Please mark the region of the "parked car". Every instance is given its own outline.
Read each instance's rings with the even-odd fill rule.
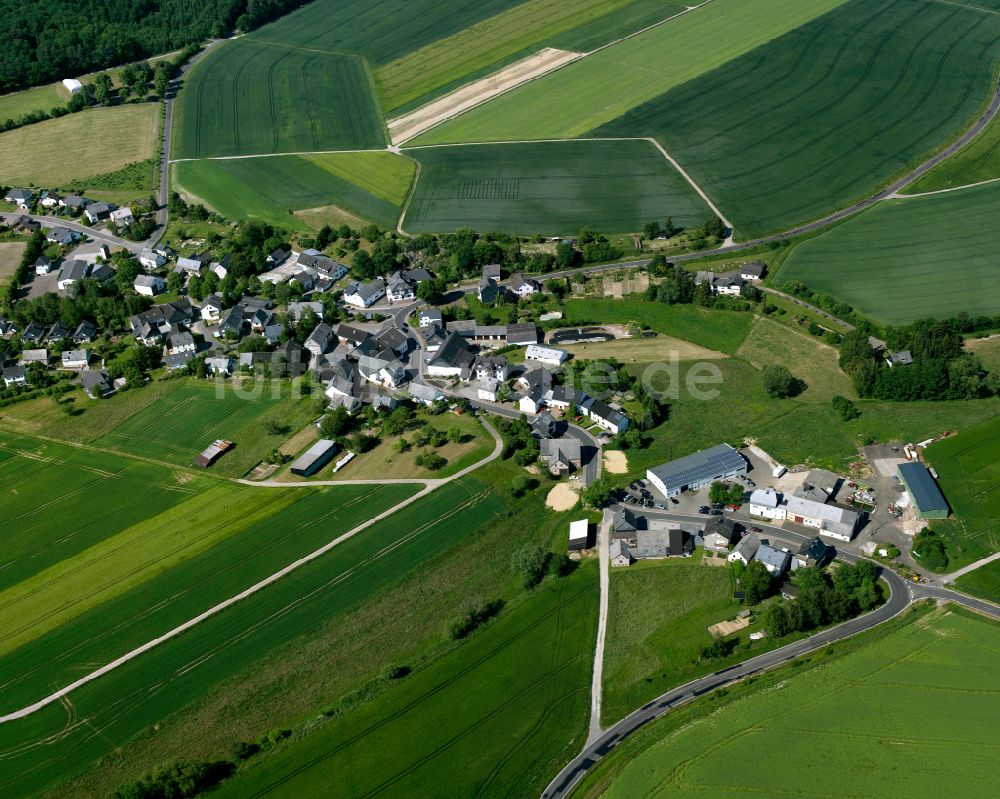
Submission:
[[[709,511],[709,515],[722,515],[722,511],[718,509],[711,509],[713,510]]]
[[[736,504],[727,504],[726,509],[732,512],[738,511],[740,507],[740,505]]]
[[[698,512],[703,515],[708,515],[710,511],[706,508],[700,508]]]
[[[645,502],[645,507],[649,508],[653,508],[654,504],[653,500],[649,499],[648,498]]]
[[[670,501],[672,504],[677,505],[679,504],[679,500],[671,496]]]
[[[662,510],[666,510],[667,506],[665,504],[661,503],[655,503],[655,508]]]

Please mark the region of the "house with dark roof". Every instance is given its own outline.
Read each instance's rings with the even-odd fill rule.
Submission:
[[[337,327],[337,337],[341,343],[355,347],[360,345],[373,335],[369,332],[351,325],[342,323]]]
[[[97,335],[97,328],[95,324],[88,320],[82,320],[71,336],[72,341],[77,344],[91,343]]]
[[[2,375],[4,387],[7,388],[26,384],[26,368],[22,365],[14,365],[2,368]]]
[[[537,415],[531,423],[531,427],[533,434],[540,438],[544,439],[553,437],[556,433],[557,425],[556,421],[552,415],[547,412],[542,412]]]
[[[761,261],[757,260],[744,264],[738,268],[739,274],[741,278],[746,281],[758,281],[762,279],[766,271],[766,265]]]
[[[614,539],[609,546],[609,558],[611,567],[628,567],[634,560],[631,550],[627,543],[621,539]]]
[[[482,381],[483,380],[491,379],[504,383],[507,379],[509,371],[509,364],[506,358],[501,355],[497,356],[480,356],[475,360],[474,369],[475,379]]]
[[[31,189],[11,188],[5,194],[4,199],[6,202],[17,205],[20,209],[28,210],[34,197],[34,193]]]
[[[477,297],[482,304],[493,304],[499,299],[501,292],[501,288],[495,279],[483,276],[477,286]]]
[[[588,417],[600,427],[609,433],[616,434],[623,432],[628,428],[628,419],[622,411],[617,410],[602,402],[595,400],[591,405],[588,412]]]
[[[49,257],[42,255],[37,258],[33,266],[36,276],[43,276],[52,272],[55,268],[55,264]]]
[[[727,559],[730,562],[740,561],[745,566],[751,562],[756,554],[761,544],[759,536],[754,533],[750,533],[744,536],[730,553]]]
[[[803,542],[794,556],[792,568],[807,567],[821,567],[835,556],[835,549],[824,542],[817,536],[805,542]]]
[[[640,525],[640,521],[631,509],[620,506],[613,512],[610,533],[613,539],[624,538],[633,539]]]
[[[520,298],[526,298],[541,291],[541,284],[532,279],[525,278],[522,272],[517,272],[512,275],[509,291]]]
[[[580,468],[582,463],[581,450],[581,443],[578,439],[571,437],[565,438],[543,438],[540,442],[540,454],[539,458],[547,467],[552,475],[562,476]]]
[[[81,371],[80,377],[82,388],[92,399],[100,399],[114,392],[114,386],[107,372],[103,370],[88,370]]]
[[[304,343],[305,348],[316,358],[326,353],[335,346],[336,336],[332,328],[326,322],[321,322],[313,331]]]
[[[456,333],[450,333],[437,351],[427,363],[427,373],[433,376],[446,377],[458,377],[467,381],[472,373],[475,356],[463,338]]]
[[[442,314],[440,308],[431,308],[422,308],[418,313],[418,322],[420,327],[423,328],[433,325],[443,325]]]
[[[40,342],[44,336],[45,330],[40,323],[31,320],[25,328],[21,335],[22,342],[35,343]]]
[[[83,213],[91,224],[95,224],[98,222],[109,218],[111,213],[111,208],[106,202],[95,202],[86,206]]]
[[[912,365],[913,361],[912,353],[908,350],[901,351],[892,353],[886,358],[886,362],[889,367]]]
[[[48,330],[45,336],[46,343],[57,343],[69,337],[71,331],[60,321],[55,321]]]
[[[66,291],[71,285],[84,279],[87,277],[89,266],[86,261],[76,259],[72,259],[64,262],[61,267],[57,279],[57,287],[59,291]]]
[[[511,345],[532,345],[537,343],[538,339],[538,327],[532,322],[526,322],[507,325],[506,330],[506,344]]]
[[[681,529],[638,529],[635,535],[636,545],[633,549],[633,554],[636,559],[653,559],[669,557],[688,556],[693,552],[694,544],[691,534]]]

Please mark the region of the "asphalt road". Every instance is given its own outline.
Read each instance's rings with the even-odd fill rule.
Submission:
[[[45,227],[61,226],[80,233],[96,241],[127,249],[135,254],[145,247],[147,243],[129,241],[118,237],[104,230],[91,228],[79,223],[69,217],[62,217],[11,212],[3,215],[9,223],[20,217],[25,216],[40,223]]]
[[[933,599],[950,601],[1000,620],[1000,606],[940,587],[908,583],[894,572],[884,568],[879,572],[891,592],[889,598],[883,606],[869,613],[785,646],[693,681],[662,694],[615,724],[589,743],[557,776],[542,793],[542,799],[562,799],[570,795],[574,787],[587,771],[624,739],[650,722],[677,707],[726,685],[778,666],[835,642],[861,633],[895,617],[917,599]],[[812,537],[775,526],[757,523],[766,533],[789,542],[803,542]],[[705,517],[644,510],[644,514],[680,522],[704,521]],[[860,556],[838,550],[837,557],[848,562],[856,562]]]

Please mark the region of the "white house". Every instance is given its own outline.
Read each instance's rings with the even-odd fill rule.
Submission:
[[[542,390],[538,385],[531,389],[523,396],[519,399],[519,410],[524,413],[531,414],[538,414],[543,405],[543,394]]]
[[[442,313],[440,309],[436,308],[424,308],[420,310],[418,315],[419,327],[424,328],[433,325],[442,325]]]
[[[54,269],[54,264],[49,258],[44,255],[35,260],[34,267],[36,276],[43,276],[51,273]]]
[[[165,264],[167,259],[162,255],[155,252],[151,249],[146,248],[139,253],[138,260],[145,270],[154,270],[160,268]]]
[[[771,488],[759,489],[753,491],[750,498],[748,510],[751,516],[773,520],[784,520],[786,516],[785,506],[781,504],[779,495]]]
[[[223,304],[221,298],[217,295],[213,294],[206,298],[203,303],[200,310],[202,320],[210,324],[215,324],[219,322],[223,308]]]
[[[87,351],[83,349],[63,351],[61,354],[62,369],[84,369],[89,363],[89,355]]]
[[[729,554],[727,560],[730,562],[740,561],[746,566],[752,561],[760,545],[760,539],[756,534],[752,533],[743,538]]]
[[[151,297],[163,292],[166,287],[166,282],[158,276],[152,275],[140,275],[136,277],[133,285],[137,294]]]
[[[761,542],[754,556],[754,559],[760,561],[771,575],[776,576],[781,576],[788,569],[791,559],[790,553],[783,550],[776,549],[765,542]]]
[[[606,431],[613,434],[617,434],[625,431],[628,427],[628,418],[621,412],[612,408],[604,403],[599,401],[594,401],[589,409],[589,418]]]
[[[111,211],[110,216],[111,221],[116,225],[121,227],[131,225],[135,220],[134,215],[130,207],[124,206]]]
[[[4,197],[5,202],[17,205],[21,210],[28,210],[34,197],[34,192],[28,189],[12,188],[7,191]]]
[[[111,210],[108,204],[103,202],[96,202],[87,206],[84,211],[85,216],[92,225],[101,220],[106,219],[110,216]]]
[[[84,261],[77,259],[73,259],[64,262],[59,272],[57,279],[57,288],[61,291],[65,291],[72,285],[77,282],[86,278],[88,271],[88,264]]]
[[[494,379],[489,378],[480,381],[477,387],[477,398],[481,400],[492,402],[497,402],[497,393],[500,383]]]
[[[539,283],[531,279],[524,278],[523,274],[519,272],[512,275],[510,291],[520,298],[526,298],[533,294],[541,291],[541,287]]]
[[[536,344],[529,344],[525,351],[525,360],[537,361],[547,365],[557,366],[570,358],[570,354],[563,350]]]
[[[52,208],[56,207],[60,204],[61,196],[58,191],[54,190],[44,192],[39,202],[39,204],[46,208]]]
[[[199,275],[204,267],[203,263],[200,259],[181,256],[177,260],[176,265],[173,271],[184,274]]]
[[[742,265],[739,269],[739,273],[741,278],[746,281],[757,281],[761,280],[765,272],[766,268],[764,263],[760,261],[754,261]]]
[[[343,297],[345,302],[356,307],[365,308],[369,307],[382,297],[385,296],[385,289],[381,281],[376,280],[366,283],[360,283],[356,281],[349,283],[345,290]]]
[[[209,374],[216,375],[230,375],[233,367],[233,359],[226,357],[214,357],[212,358],[207,358],[205,362]]]

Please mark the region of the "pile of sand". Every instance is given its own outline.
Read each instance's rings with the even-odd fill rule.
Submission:
[[[564,511],[572,509],[578,503],[578,495],[576,486],[564,482],[560,482],[551,489],[546,499],[546,506],[557,511]]]
[[[603,467],[604,471],[614,474],[622,474],[627,473],[628,469],[627,458],[624,452],[619,450],[605,450],[603,453]]]

